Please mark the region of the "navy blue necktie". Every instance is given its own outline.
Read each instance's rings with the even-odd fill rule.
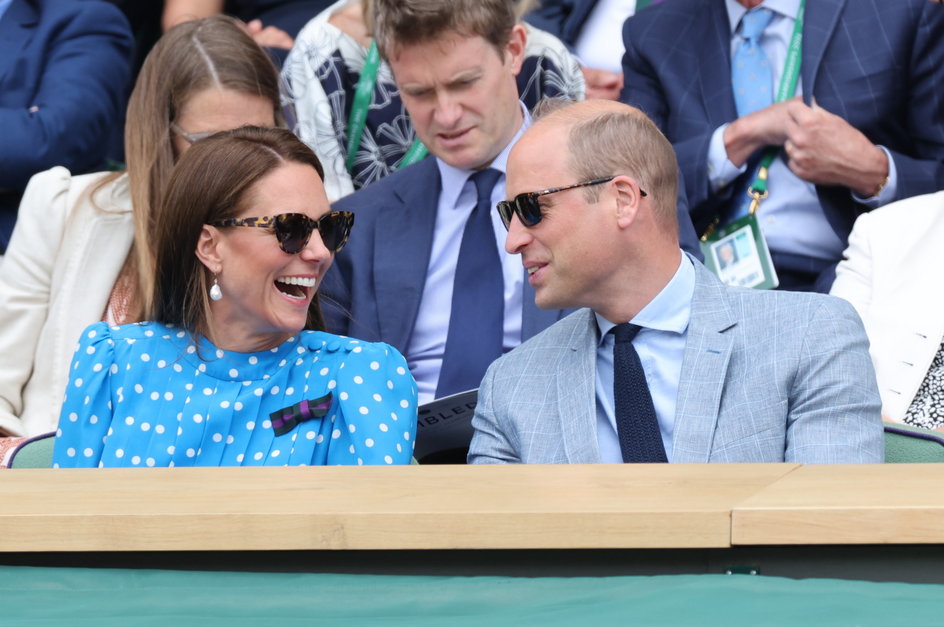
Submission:
[[[667,462],[666,456],[651,396],[639,356],[631,342],[641,327],[630,323],[623,323],[614,327],[615,342],[614,349],[614,394],[616,423],[621,452],[624,463],[650,463]]]
[[[477,204],[466,223],[461,242],[455,276],[449,325],[443,361],[436,393],[437,398],[478,387],[488,366],[502,354],[504,307],[504,283],[501,263],[491,216],[492,209],[491,196],[493,188],[501,175],[500,171],[489,168],[470,176],[476,188]]]

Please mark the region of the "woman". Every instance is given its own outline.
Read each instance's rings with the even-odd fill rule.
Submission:
[[[301,30],[283,67],[288,99],[294,104],[297,117],[295,130],[299,137],[316,151],[326,170],[325,182],[329,199],[335,201],[425,156],[426,151],[418,140],[402,101],[389,66],[378,57],[369,34],[371,2],[359,0],[338,0],[313,19]],[[562,96],[582,101],[586,89],[578,62],[558,39],[526,24],[527,37],[524,62],[517,78],[520,99],[531,110],[542,98]],[[363,111],[365,118],[358,124],[356,92],[359,88],[368,90],[370,101]],[[524,2],[516,5],[517,15],[529,8],[530,3]]]
[[[247,124],[270,125],[281,123],[277,72],[268,58],[232,18],[218,17],[179,25],[164,36],[148,56],[130,98],[125,135],[126,172],[73,176],[61,166],[35,176],[25,193],[10,246],[0,266],[0,435],[34,435],[55,430],[73,349],[81,331],[92,322],[103,319],[116,323],[140,320],[154,284],[153,225],[163,190],[176,158],[202,135]]]
[[[217,134],[194,145],[178,162],[155,222],[157,279],[148,322],[113,327],[101,322],[90,326],[80,339],[60,419],[53,464],[59,467],[377,464],[409,463],[416,426],[416,386],[403,357],[389,345],[367,343],[324,333],[316,287],[347,239],[354,214],[330,211],[321,178],[321,166],[314,154],[287,130],[247,127]]]
[[[837,270],[837,276],[830,293],[850,301],[861,317],[870,340],[870,350],[882,399],[884,420],[944,431],[944,293],[936,284],[936,270],[944,264],[944,191],[937,193],[912,197],[862,215],[858,219],[849,238],[849,245]]]

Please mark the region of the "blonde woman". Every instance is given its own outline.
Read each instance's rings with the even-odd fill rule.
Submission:
[[[34,176],[26,190],[8,251],[0,265],[0,436],[31,436],[55,429],[68,377],[69,364],[81,331],[89,324],[103,320],[112,324],[139,321],[148,307],[154,287],[153,225],[164,187],[177,157],[196,141],[213,132],[251,124],[269,126],[281,123],[277,72],[266,55],[234,19],[220,16],[177,25],[158,42],[145,62],[129,101],[125,138],[127,171],[76,176],[60,166]]]

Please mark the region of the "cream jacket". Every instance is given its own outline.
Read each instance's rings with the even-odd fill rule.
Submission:
[[[937,193],[909,198],[862,215],[857,221],[849,239],[849,245],[837,270],[837,278],[830,292],[851,302],[862,318],[871,343],[870,352],[875,368],[883,404],[883,415],[888,420],[901,422],[925,377],[944,336],[944,283],[941,279],[944,262],[944,191]]]
[[[98,173],[73,177],[66,168],[56,167],[35,175],[30,181],[21,203],[16,225],[6,254],[0,262],[0,428],[13,434],[30,436],[56,429],[73,353],[80,333],[88,325],[102,319],[113,287],[130,249],[133,237],[133,226],[127,176],[122,176],[96,194],[97,209],[86,193],[105,173]]]

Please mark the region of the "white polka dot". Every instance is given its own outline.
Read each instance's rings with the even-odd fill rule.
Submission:
[[[149,362],[150,360],[150,355],[147,353],[142,353],[140,359],[145,362]]]
[[[176,450],[174,445],[169,445],[166,450],[168,454],[173,455],[175,451]]]
[[[363,459],[361,458],[357,458],[357,461],[358,465],[364,465]]]
[[[140,384],[136,384],[134,387],[135,392],[141,394],[139,393],[143,393],[143,386]]]
[[[237,411],[239,411],[243,409],[243,403],[238,401],[234,404],[234,409]]]
[[[400,406],[403,408],[408,408],[410,404],[409,401],[404,399],[400,401]]]
[[[135,465],[139,465],[141,460],[140,456],[133,456],[131,460],[132,464]]]
[[[277,450],[272,451],[271,456],[272,457],[274,458],[279,456],[280,454],[280,450],[276,449]]]
[[[150,457],[146,459],[146,464],[148,467],[152,467],[155,465],[156,461],[154,458]]]
[[[285,390],[285,394],[288,395],[293,395],[294,393],[294,388],[290,387]]]
[[[188,448],[186,452],[186,456],[189,458],[193,458],[196,454],[196,450],[192,448]]]
[[[183,429],[182,431],[182,427],[178,427],[177,432],[177,436],[178,436],[182,435]]]
[[[96,372],[100,372],[103,368],[103,364],[99,363],[98,363],[93,366],[93,371]]]
[[[179,364],[174,364],[173,367],[174,371],[179,373],[182,372],[183,369],[181,365]]]
[[[62,435],[62,431],[60,427],[56,432],[56,437],[61,437]]]
[[[349,452],[353,455],[356,451],[354,446],[353,444],[349,446]]]
[[[88,346],[86,350],[86,353],[89,354],[94,354],[96,350],[94,346]]]
[[[356,347],[352,349],[353,354],[354,353],[358,353],[362,352],[363,348],[359,346]]]
[[[378,370],[380,367],[380,363],[376,361],[374,361],[370,363],[370,368],[373,370]]]
[[[196,352],[196,348],[192,345],[191,345],[187,347],[187,353],[192,354]]]
[[[300,357],[295,361],[295,365],[297,366],[301,366],[304,362],[304,358]]]
[[[97,336],[97,331],[93,330],[90,330],[87,334],[88,339],[89,338],[93,338]]]
[[[370,448],[374,446],[374,440],[370,438],[367,438],[365,441],[365,445]]]
[[[329,381],[327,385],[327,389],[331,390],[335,389],[336,385],[337,385],[336,381],[332,379],[332,380]]]
[[[152,392],[150,396],[151,400],[157,400],[161,397],[160,396],[159,392],[155,392],[157,391],[153,392]]]
[[[329,372],[329,368],[325,367],[319,371],[319,374],[322,376],[326,376]]]
[[[159,360],[157,363],[158,368],[164,368],[166,365],[166,361],[164,360]]]
[[[407,431],[403,433],[404,440],[409,441],[410,439],[410,433]]]
[[[280,361],[278,365],[279,368],[283,367],[287,364],[287,360],[284,359]]]
[[[204,419],[204,418],[201,414],[197,413],[193,415],[193,421],[196,423],[202,423]]]
[[[337,439],[340,437],[341,433],[339,429],[334,429],[331,435],[332,439]]]
[[[382,400],[382,398],[380,394],[375,393],[372,397],[376,402],[381,402]]]
[[[402,448],[401,444],[397,443],[396,446],[396,448],[398,452],[402,452]]]
[[[212,437],[213,441],[218,443],[223,441],[223,437],[221,433],[215,433]]]
[[[221,349],[217,349],[216,353],[216,357],[218,358],[222,358],[224,357],[224,353]]]
[[[166,431],[164,425],[159,424],[155,426],[155,432],[158,434],[162,434]]]
[[[212,388],[207,387],[203,389],[203,394],[208,396],[213,394],[213,392]]]
[[[191,391],[193,388],[193,384],[191,383],[187,383],[186,385],[185,383],[185,388],[187,391]]]
[[[202,363],[200,363],[197,368],[198,372],[202,372],[201,373],[206,371],[206,364]]]
[[[265,391],[261,388],[256,388],[254,391],[254,395],[258,396],[262,396],[264,392]]]
[[[248,360],[248,363],[252,365],[254,365],[258,363],[258,358],[254,356],[250,356]]]
[[[357,384],[362,384],[364,380],[363,379],[362,377],[358,375],[353,378],[354,383]]]
[[[348,428],[350,433],[354,433],[356,430],[356,425],[352,424],[348,426]]]
[[[320,434],[317,436],[316,443],[320,444],[323,443],[324,439],[324,438],[323,434]]]
[[[68,417],[69,421],[71,422],[75,422],[78,420],[78,416],[76,412],[71,412]]]
[[[262,428],[265,429],[270,429],[271,427],[271,422],[269,419],[265,419],[262,423]]]
[[[385,463],[390,464],[394,463],[392,458],[390,455],[385,455],[384,458]]]
[[[229,370],[229,373],[228,373],[230,377],[235,378],[239,376],[238,370],[234,368]]]
[[[112,374],[117,374],[118,370],[118,368],[117,364],[112,364],[109,370],[111,373]]]
[[[244,454],[239,454],[238,456],[237,454],[236,460],[238,463],[242,463],[244,459]]]
[[[66,452],[68,457],[75,457],[76,453],[76,452],[75,448],[69,447]]]
[[[125,421],[126,425],[133,425],[135,421],[134,417],[130,416],[129,416],[125,418]]]
[[[363,415],[367,415],[369,413],[369,409],[366,407],[363,406],[359,408],[359,413]]]
[[[396,413],[395,412],[391,412],[391,418],[395,421],[397,421],[398,417]]]
[[[263,453],[261,452],[256,452],[253,457],[257,461],[262,459],[263,455]]]
[[[152,337],[154,334],[154,332],[150,330],[148,330],[143,334],[147,337]]]
[[[165,400],[168,401],[172,400],[174,397],[173,393],[168,391],[169,392],[165,392],[164,397]]]
[[[387,384],[388,389],[394,389],[394,383],[388,379]]]
[[[388,426],[384,423],[380,423],[378,427],[379,427],[380,431],[384,432],[388,432]]]
[[[226,439],[226,444],[231,444],[233,443],[235,438],[234,437],[233,435],[228,435]]]
[[[255,427],[255,422],[253,421],[248,421],[245,426],[247,430],[253,430]]]
[[[220,403],[220,407],[226,409],[230,407],[230,402],[228,401],[223,401]]]
[[[396,372],[401,375],[405,375],[406,374],[406,370],[401,366],[400,366],[396,368]]]
[[[347,400],[349,397],[348,393],[346,392],[341,392],[339,396],[341,400]]]
[[[310,431],[306,433],[306,439],[310,440],[315,439],[316,434],[315,433],[314,431]]]
[[[273,386],[273,387],[271,390],[271,394],[275,395],[276,393],[277,395],[280,389],[278,386]]]
[[[83,384],[83,379],[79,378],[78,377],[75,381],[74,385],[78,388],[82,386]]]
[[[144,422],[140,425],[141,430],[145,432],[149,431],[151,427],[150,423]]]

